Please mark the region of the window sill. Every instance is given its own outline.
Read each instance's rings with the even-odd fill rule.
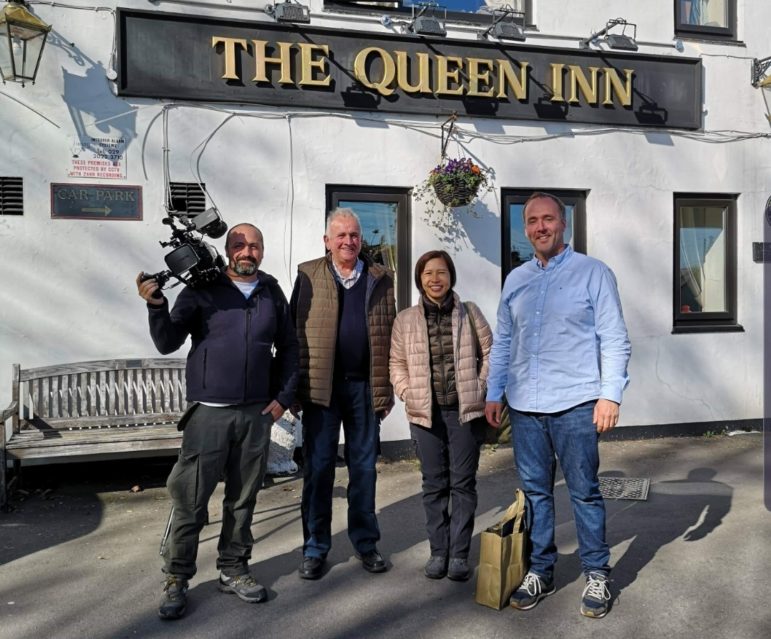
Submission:
[[[675,326],[672,330],[672,334],[699,333],[719,333],[740,332],[744,332],[743,326],[736,324],[716,325],[694,324],[695,325],[681,326]]]
[[[705,33],[683,32],[679,32],[675,31],[675,37],[685,41],[697,43],[718,44],[746,48],[746,42],[739,40],[737,40],[730,36],[723,36]]]

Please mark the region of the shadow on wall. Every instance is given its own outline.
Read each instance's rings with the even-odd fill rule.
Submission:
[[[496,215],[483,203],[476,201],[469,205],[455,208],[449,208],[440,214],[433,214],[426,219],[426,223],[433,228],[435,233],[442,245],[457,252],[469,248],[498,268],[501,268],[500,250],[500,218]]]
[[[63,68],[62,72],[64,81],[62,98],[66,104],[74,125],[77,144],[73,144],[72,152],[75,157],[84,150],[103,156],[109,148],[101,137],[108,136],[110,140],[122,140],[123,150],[136,136],[136,112],[124,101],[113,95],[107,76],[108,71],[101,61],[93,61],[80,50],[75,44],[62,37],[60,33],[52,30],[47,41],[48,45],[61,49],[77,65],[86,71],[83,75],[73,74]]]

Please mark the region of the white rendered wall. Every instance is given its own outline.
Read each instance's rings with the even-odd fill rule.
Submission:
[[[710,132],[728,130],[767,135],[770,131],[760,91],[750,86],[750,59],[771,55],[765,30],[771,11],[767,3],[739,1],[739,35],[745,46],[686,41],[682,54],[675,49],[672,1],[571,3],[539,0],[535,17],[540,36],[557,35],[563,38],[532,37],[527,43],[576,49],[576,39],[603,27],[608,18],[622,16],[639,26],[640,53],[703,58],[706,134],[617,129],[606,127],[461,118],[455,130],[487,135],[488,139],[459,138],[449,143],[448,154],[469,155],[495,171],[495,188],[474,207],[476,216],[458,213],[458,235],[449,241],[427,222],[422,203],[413,202],[411,258],[433,248],[447,248],[457,261],[459,295],[477,302],[493,323],[501,283],[500,188],[540,188],[587,189],[587,253],[605,261],[616,272],[633,347],[631,382],[622,407],[622,426],[759,418],[762,413],[762,266],[752,263],[751,242],[763,240],[763,208],[768,194],[771,157],[768,137],[714,144]],[[0,407],[9,403],[11,363],[29,367],[91,359],[155,356],[147,329],[146,311],[133,282],[138,271],[160,271],[165,253],[157,241],[168,238],[163,224],[161,101],[117,99],[105,77],[113,42],[112,15],[34,4],[34,12],[55,27],[35,86],[0,86],[0,112],[6,137],[0,156],[0,175],[24,177],[24,216],[0,216]],[[444,118],[269,109],[256,107],[176,105],[168,114],[171,180],[195,181],[194,169],[201,146],[231,113],[235,113],[210,140],[199,160],[200,175],[229,225],[249,220],[262,228],[267,246],[263,268],[277,277],[288,296],[298,262],[322,255],[326,184],[413,187],[440,160],[439,126]],[[743,333],[672,334],[673,192],[737,193],[738,319]],[[96,137],[127,137],[126,180],[100,182],[143,186],[143,221],[51,220],[50,182],[95,183],[101,180],[66,178],[79,128]],[[313,25],[383,31],[376,17],[351,21],[322,13],[320,2],[313,2]],[[199,2],[200,11],[229,18],[263,20],[265,15],[241,10],[249,3],[236,1],[220,10]],[[400,404],[382,427],[384,440],[406,439],[409,431]],[[195,3],[160,2],[159,11],[189,11]],[[471,28],[450,26],[451,36],[475,38]],[[155,5],[135,0],[120,6],[152,10]]]

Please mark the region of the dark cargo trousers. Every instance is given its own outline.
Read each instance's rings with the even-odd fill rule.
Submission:
[[[168,539],[163,552],[165,562],[164,571],[190,580],[196,572],[196,560],[200,533],[205,523],[209,498],[221,477],[225,477],[225,493],[222,512],[222,525],[218,546],[217,568],[229,577],[247,573],[253,542],[251,523],[257,495],[262,483],[266,466],[273,420],[271,414],[261,415],[267,403],[256,403],[247,405],[224,407],[197,406],[185,428],[179,457],[168,478],[167,485],[174,509]]]
[[[468,558],[474,524],[474,519],[477,502],[476,479],[481,445],[484,439],[485,425],[479,418],[469,423],[460,423],[458,408],[444,408],[434,404],[432,410],[432,425],[430,429],[410,424],[411,434],[421,466],[423,499],[431,555],[455,558]]]

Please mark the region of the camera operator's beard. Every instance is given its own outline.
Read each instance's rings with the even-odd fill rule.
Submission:
[[[231,269],[238,275],[243,276],[250,276],[255,274],[258,270],[258,266],[255,262],[248,260],[244,259],[233,262]]]

